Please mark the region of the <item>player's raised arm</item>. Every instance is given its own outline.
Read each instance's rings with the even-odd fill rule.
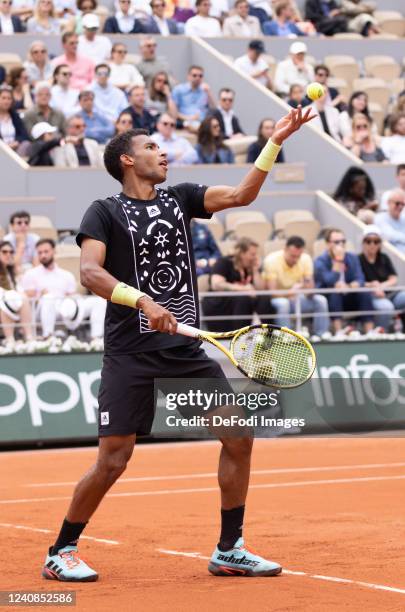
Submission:
[[[221,185],[208,188],[205,194],[204,207],[207,212],[215,212],[229,208],[248,205],[256,198],[269,172],[273,166],[283,142],[303,125],[313,119],[316,115],[310,107],[303,112],[301,106],[296,109],[291,109],[289,113],[280,119],[277,123],[272,137],[267,143],[258,157],[253,167],[248,173],[238,186],[234,187]]]

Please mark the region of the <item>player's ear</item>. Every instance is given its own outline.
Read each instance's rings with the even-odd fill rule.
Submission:
[[[120,157],[120,160],[124,167],[133,167],[134,165],[134,161],[132,157],[130,155],[126,154],[122,154]]]

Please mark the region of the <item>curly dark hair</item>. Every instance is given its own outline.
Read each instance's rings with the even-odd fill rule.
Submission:
[[[124,176],[120,160],[120,156],[124,154],[131,154],[132,138],[142,135],[149,136],[149,131],[138,128],[129,130],[121,134],[114,136],[107,145],[104,152],[104,162],[106,169],[110,175],[122,184]]]
[[[197,139],[199,145],[201,145],[201,148],[204,153],[210,153],[221,148],[227,149],[227,146],[223,144],[223,134],[218,130],[218,136],[213,136],[211,130],[211,124],[213,120],[218,121],[215,116],[210,116],[205,118],[201,123],[198,130]]]
[[[359,177],[365,178],[366,182],[366,187],[365,198],[368,200],[375,200],[375,188],[369,176],[365,171],[358,167],[352,166],[346,171],[337,187],[333,196],[336,201],[346,201],[350,198],[352,185]]]
[[[13,265],[8,266],[4,266],[0,260],[0,288],[8,290],[14,288],[16,283],[16,279],[15,266]],[[10,242],[6,241],[0,241],[0,250],[5,246],[7,246],[14,250],[14,248]]]

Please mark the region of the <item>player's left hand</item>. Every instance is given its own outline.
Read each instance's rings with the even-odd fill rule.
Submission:
[[[301,106],[296,109],[291,109],[289,113],[280,119],[276,124],[273,135],[271,137],[272,142],[277,145],[281,145],[288,137],[296,131],[304,124],[309,122],[317,116],[310,105],[304,112]]]

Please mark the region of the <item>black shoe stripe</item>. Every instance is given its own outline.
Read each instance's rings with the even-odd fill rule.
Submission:
[[[61,568],[60,568],[56,570],[56,572],[59,576],[62,572],[64,570]]]
[[[46,565],[48,568],[53,569],[51,568],[55,565],[53,561],[49,561]]]

